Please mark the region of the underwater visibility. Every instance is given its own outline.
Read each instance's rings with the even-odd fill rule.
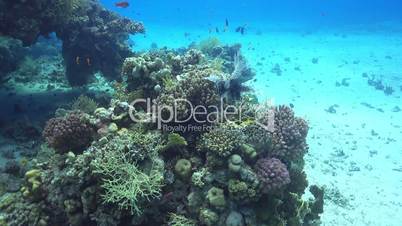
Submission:
[[[230,1],[216,0],[171,1],[149,0],[0,0],[0,226],[250,226],[402,226],[402,0],[303,0]]]

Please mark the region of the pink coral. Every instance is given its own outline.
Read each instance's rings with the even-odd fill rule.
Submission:
[[[273,190],[278,189],[290,183],[290,177],[286,165],[282,163],[279,159],[273,158],[262,158],[257,161],[255,167],[256,173],[261,184],[262,192],[267,193]]]
[[[272,143],[273,141],[273,149],[271,155],[275,157],[285,158],[283,159],[291,160],[301,156],[305,153],[308,148],[306,142],[306,138],[308,131],[308,124],[304,119],[300,118],[294,116],[294,112],[290,107],[286,106],[280,106],[275,109],[275,125],[274,129]]]

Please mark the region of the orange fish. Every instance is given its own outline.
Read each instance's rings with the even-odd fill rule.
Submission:
[[[120,2],[116,2],[115,5],[117,7],[123,8],[127,8],[129,5],[130,4],[126,1],[122,1]]]

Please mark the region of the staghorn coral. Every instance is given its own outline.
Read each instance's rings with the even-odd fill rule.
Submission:
[[[266,193],[274,191],[281,188],[286,185],[290,183],[290,178],[289,173],[285,165],[279,160],[275,158],[262,158],[257,161],[255,167],[256,173],[261,183],[262,192]]]
[[[64,117],[53,118],[49,120],[46,124],[43,134],[50,147],[54,148],[57,152],[64,153],[69,151],[78,152],[82,152],[84,148],[88,147],[91,141],[94,132],[91,126],[84,118],[83,114],[79,113],[71,113]]]
[[[163,172],[164,164],[162,160],[154,156],[149,159],[149,169],[145,171],[143,170],[131,160],[133,157],[123,151],[106,149],[101,151],[91,163],[94,168],[94,172],[101,175],[103,179],[101,187],[103,188],[105,193],[102,196],[106,203],[111,203],[116,204],[123,209],[128,209],[135,214],[141,214],[143,211],[141,204],[143,202],[149,201],[160,196],[163,183]]]
[[[160,171],[161,166],[153,165],[149,174],[144,173],[136,166],[126,162],[122,159],[115,158],[118,156],[106,156],[107,160],[99,163],[94,161],[95,172],[100,174],[104,177],[109,179],[104,181],[102,188],[106,191],[102,198],[108,203],[118,204],[121,209],[130,209],[132,213],[141,214],[143,210],[141,206],[141,202],[147,201],[160,196],[160,190],[162,186],[163,175]]]

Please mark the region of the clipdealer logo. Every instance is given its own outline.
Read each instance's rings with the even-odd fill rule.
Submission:
[[[211,105],[207,106],[201,105],[193,105],[188,99],[175,99],[172,105],[160,105],[157,101],[150,98],[139,98],[130,103],[129,114],[131,120],[137,123],[156,123],[158,129],[179,131],[183,132],[192,131],[202,131],[206,129],[211,129],[211,126],[205,126],[208,125],[213,125],[218,123],[238,121],[242,121],[243,105],[236,106],[234,105],[225,105],[222,98],[219,105]],[[274,129],[274,119],[275,113],[271,99],[261,104],[257,105],[254,109],[256,118],[256,125],[272,133]],[[178,106],[186,106],[186,117],[179,117],[180,114]],[[191,125],[183,126],[190,121],[199,125],[197,126]],[[145,106],[144,112],[138,112],[137,109],[142,109]],[[177,126],[169,126],[169,124],[176,124]]]

